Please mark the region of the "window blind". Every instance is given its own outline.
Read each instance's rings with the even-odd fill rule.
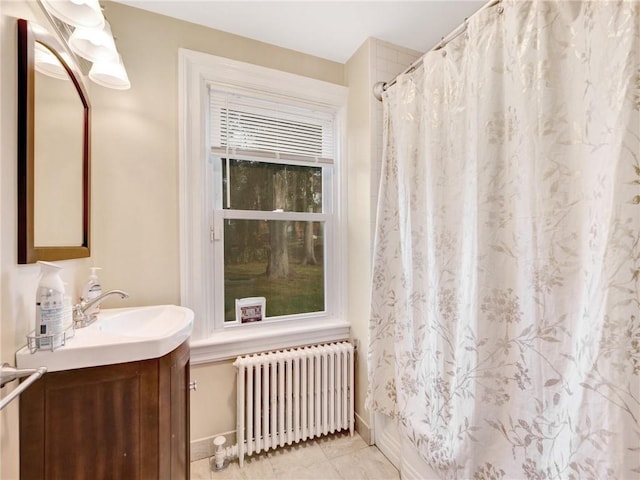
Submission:
[[[293,105],[221,91],[210,88],[210,139],[213,153],[226,155],[230,153],[243,154],[260,157],[298,160],[306,159],[324,163],[333,163],[334,153],[334,115],[329,112],[297,105]]]

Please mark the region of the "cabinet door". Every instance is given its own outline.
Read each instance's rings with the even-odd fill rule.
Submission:
[[[161,418],[160,447],[160,478],[170,478],[174,480],[188,479],[190,474],[190,450],[189,407],[190,400],[189,389],[189,359],[190,353],[189,346],[186,342],[160,360],[160,413]]]
[[[21,396],[20,411],[20,459],[21,479],[142,479],[158,478],[158,360],[48,373]]]

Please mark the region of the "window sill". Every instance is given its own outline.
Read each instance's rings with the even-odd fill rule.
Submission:
[[[212,337],[201,340],[191,341],[191,364],[196,365],[232,359],[240,355],[290,348],[314,344],[348,340],[350,331],[349,323],[341,320],[325,320],[319,321],[311,321],[296,325],[261,325],[256,328],[237,328],[216,332]]]

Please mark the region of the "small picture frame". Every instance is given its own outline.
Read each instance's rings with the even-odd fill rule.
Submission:
[[[265,297],[248,297],[235,300],[236,312],[236,321],[242,324],[258,322],[262,321],[264,318],[266,306],[266,301]]]

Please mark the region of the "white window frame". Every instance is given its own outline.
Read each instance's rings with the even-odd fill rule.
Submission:
[[[191,364],[197,364],[228,359],[243,354],[348,339],[350,327],[346,317],[346,244],[345,137],[347,88],[341,86],[285,72],[185,49],[179,49],[179,205],[181,304],[192,309],[195,313],[191,349]],[[336,111],[337,130],[333,174],[333,227],[335,231],[331,237],[332,261],[324,267],[332,282],[325,282],[327,309],[325,314],[295,319],[239,325],[225,325],[215,321],[215,271],[214,259],[215,238],[220,238],[213,216],[213,197],[207,187],[213,182],[208,164],[211,160],[208,133],[208,90],[211,83],[240,92],[258,92],[262,95],[277,98],[287,97]]]

